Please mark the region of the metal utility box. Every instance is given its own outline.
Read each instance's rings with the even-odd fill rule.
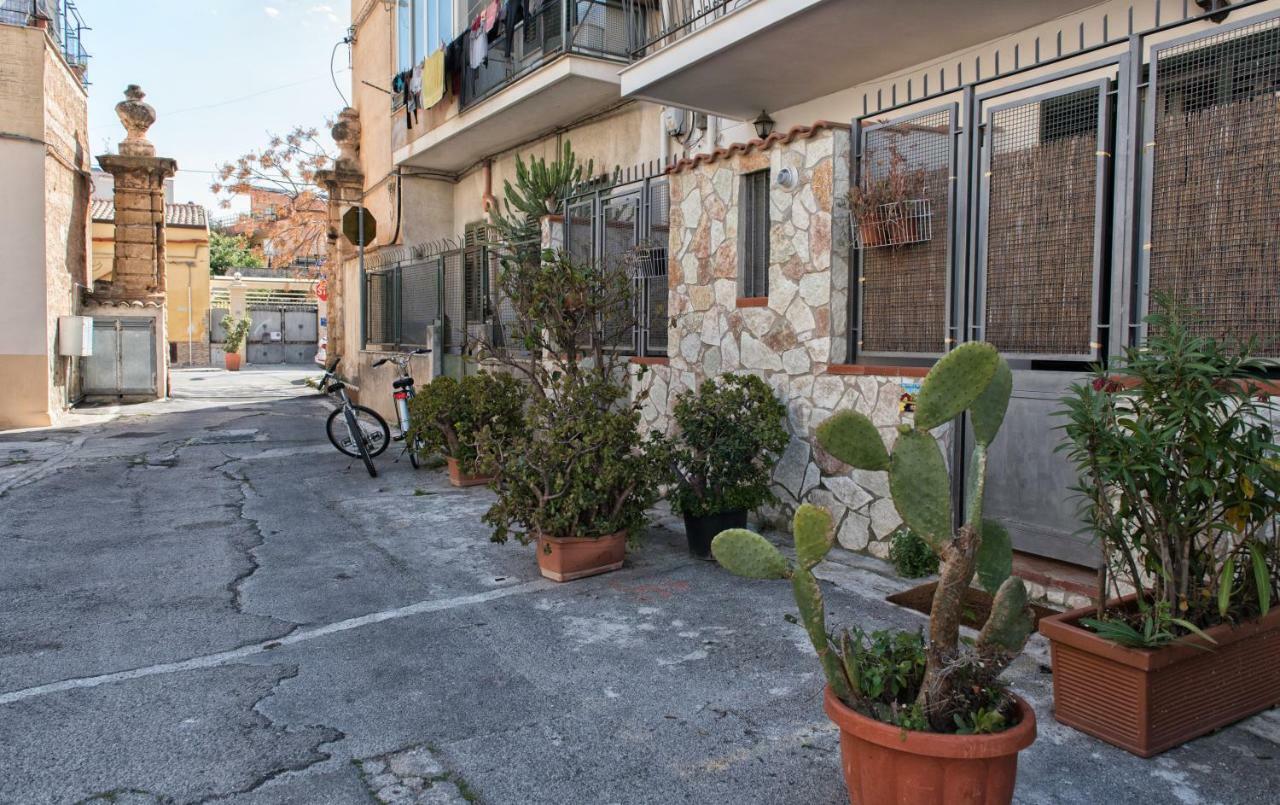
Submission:
[[[59,347],[59,355],[67,357],[88,357],[93,355],[93,343],[94,337],[93,318],[85,316],[60,316],[58,325]]]

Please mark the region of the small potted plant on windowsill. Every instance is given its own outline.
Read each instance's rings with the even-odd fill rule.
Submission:
[[[887,472],[893,503],[906,524],[938,553],[942,565],[931,611],[927,642],[917,633],[866,633],[858,628],[828,631],[822,594],[812,570],[834,545],[831,516],[825,509],[803,504],[794,517],[795,562],[788,560],[765,538],[746,530],[728,530],[716,536],[711,547],[717,560],[734,574],[756,579],[790,579],[802,622],[816,650],[827,681],[824,709],[839,728],[844,773],[852,805],[986,803],[1011,802],[1019,751],[1034,742],[1036,730],[1033,709],[1001,684],[997,677],[1022,650],[1033,627],[1025,585],[1011,573],[1012,551],[1008,534],[996,522],[981,519],[988,449],[1002,422],[1013,383],[1009,366],[989,344],[969,343],[955,349],[936,364],[922,383],[913,426],[903,425],[890,455],[873,423],[863,414],[842,410],[819,426],[816,437],[831,456],[862,470]],[[975,443],[971,465],[975,475],[963,525],[953,532],[950,478],[941,448],[930,431],[968,410]],[[991,614],[974,642],[960,639],[965,594],[975,576],[994,596]]]
[[[906,166],[906,159],[895,144],[891,142],[882,161],[875,152],[866,154],[863,159],[863,177],[848,192],[850,218],[856,229],[857,241],[866,249],[906,245],[927,240],[931,237],[931,212],[925,186],[925,173],[923,169],[910,170]],[[882,167],[881,175],[874,175]]]
[[[240,350],[252,325],[251,318],[239,318],[227,313],[221,320],[224,336],[223,344],[225,368],[229,371],[239,371],[241,364]]]
[[[1144,347],[1127,349],[1119,366],[1098,370],[1091,383],[1078,384],[1064,401],[1069,453],[1078,470],[1086,517],[1103,549],[1096,605],[1041,620],[1041,630],[1051,642],[1056,719],[1147,758],[1280,702],[1280,608],[1273,607],[1280,570],[1280,545],[1266,532],[1280,514],[1280,460],[1271,423],[1277,411],[1261,385],[1266,363],[1250,358],[1251,344],[1236,350],[1197,334],[1186,313],[1161,304],[1165,311],[1149,317],[1149,337]]]
[[[732,375],[706,380],[696,392],[688,392],[676,398],[672,414],[676,432],[661,441],[674,484],[669,496],[673,511],[683,516],[690,553],[701,558],[710,558],[710,540],[722,530],[746,527],[748,511],[776,500],[770,489],[771,470],[789,441],[784,425],[786,410],[763,379],[752,375]]]
[[[524,394],[519,381],[507,374],[481,373],[467,376],[460,382],[449,376],[436,377],[417,394],[410,403],[410,430],[406,438],[409,444],[418,446],[420,457],[424,459],[437,454],[446,457],[450,482],[454,487],[467,487],[488,484],[493,476],[478,473],[476,443],[481,429],[488,427],[493,438],[505,438],[522,426]]]

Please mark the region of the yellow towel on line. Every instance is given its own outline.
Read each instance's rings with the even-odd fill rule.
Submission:
[[[444,69],[445,53],[445,48],[440,48],[424,60],[422,75],[422,104],[424,108],[430,108],[436,105],[444,97],[445,81]]]

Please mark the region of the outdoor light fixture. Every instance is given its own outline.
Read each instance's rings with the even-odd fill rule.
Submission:
[[[763,109],[760,114],[752,123],[759,138],[763,139],[768,137],[773,130],[775,122]]]

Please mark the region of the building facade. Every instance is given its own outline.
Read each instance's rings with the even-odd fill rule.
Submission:
[[[580,258],[605,259],[650,240],[665,247],[642,264],[665,282],[632,344],[647,388],[646,426],[662,428],[673,396],[718,373],[753,372],[768,380],[788,406],[792,441],[774,476],[786,510],[807,499],[833,510],[844,547],[884,556],[899,521],[881,481],[838,464],[813,443],[813,428],[840,407],[866,412],[891,440],[931,362],[961,342],[987,339],[1008,356],[1015,370],[1015,394],[1001,442],[993,447],[987,509],[1007,525],[1020,552],[1050,561],[1089,566],[1099,561],[1096,548],[1078,534],[1071,469],[1055,448],[1056,402],[1089,368],[1141,339],[1155,300],[1164,298],[1199,310],[1207,334],[1258,338],[1273,357],[1280,325],[1280,137],[1280,3],[1160,0],[870,4],[833,0],[617,1],[557,5],[569,23],[613,10],[626,23],[617,60],[568,53],[505,72],[505,83],[490,87],[483,69],[464,76],[457,99],[413,114],[374,88],[360,90],[364,186],[385,233],[405,244],[463,236],[511,172],[512,150],[551,155],[562,137],[607,171],[656,159],[663,168],[570,200],[546,236]],[[356,79],[413,68],[419,53],[405,57],[394,45],[416,30],[411,23],[357,44]],[[348,348],[367,345],[370,326],[388,320],[381,285],[369,293],[367,265],[361,319],[347,330]],[[431,322],[468,321],[465,294],[458,310],[432,309]],[[964,429],[949,438],[963,476]],[[396,22],[376,8],[367,19]],[[536,140],[538,127],[562,129]]]
[[[0,262],[0,287],[4,288],[7,306],[0,320],[0,375],[5,381],[0,389],[0,429],[49,425],[78,395],[78,359],[58,354],[58,318],[79,313],[79,292],[92,282],[89,271],[89,145],[87,127],[86,58],[80,48],[78,26],[61,12],[61,3],[4,3],[0,8],[0,173],[7,189],[0,199],[0,232],[6,251]]]

